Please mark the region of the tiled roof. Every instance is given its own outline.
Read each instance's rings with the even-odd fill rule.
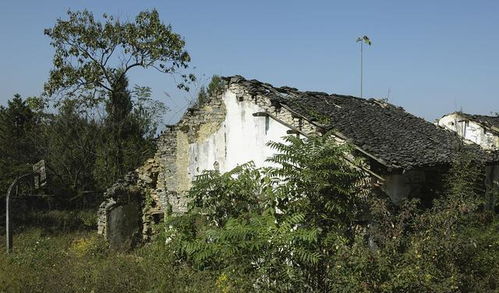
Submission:
[[[499,129],[499,116],[492,116],[482,115],[470,114],[459,112],[458,114],[462,115],[470,120],[476,121],[487,127],[493,129],[491,128]]]
[[[272,85],[255,80],[247,80],[240,76],[223,78],[230,83],[236,83],[245,87],[251,95],[263,95],[269,98],[278,105],[282,105],[310,120],[320,125],[326,130],[332,130],[340,134],[356,146],[383,162],[386,166],[407,169],[416,167],[441,165],[450,163],[457,148],[462,145],[462,141],[455,133],[443,129],[421,118],[415,116],[398,107],[381,100],[369,99],[362,99],[357,97],[316,92],[302,91],[289,87],[273,87]],[[487,155],[476,146],[470,146],[476,152],[480,152],[481,157]]]

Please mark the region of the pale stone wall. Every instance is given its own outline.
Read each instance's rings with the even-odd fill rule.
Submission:
[[[100,206],[98,212],[98,233],[104,235],[110,244],[111,248],[120,249],[127,249],[131,248],[141,240],[142,236],[142,217],[143,213],[142,211],[144,199],[142,189],[147,187],[143,185],[140,189],[141,181],[137,176],[137,172],[131,172],[123,178],[119,180],[104,193],[105,200]]]
[[[491,151],[499,151],[499,135],[495,132],[491,131],[479,123],[468,118],[458,113],[453,113],[443,117],[438,121],[438,125],[455,132],[461,137],[470,142],[476,143],[486,150]],[[487,204],[489,208],[493,209],[499,196],[498,192],[499,190],[499,166],[496,162],[494,165],[490,165],[486,167],[485,178],[485,185],[487,200]]]
[[[222,172],[228,171],[241,164],[251,161],[258,167],[269,165],[266,161],[275,152],[266,145],[270,140],[280,142],[290,129],[295,128],[306,134],[314,134],[318,133],[318,127],[282,108],[276,109],[267,97],[249,95],[246,89],[236,84],[230,84],[222,93],[200,109],[187,113],[182,120],[167,133],[168,138],[164,138],[165,143],[159,147],[157,156],[161,166],[165,169],[159,174],[158,185],[163,185],[165,200],[161,202],[168,204],[168,211],[175,213],[186,211],[185,193],[190,189],[193,180],[205,170],[218,170]],[[254,116],[255,113],[267,113],[267,116]],[[161,148],[169,148],[170,152],[163,152]]]

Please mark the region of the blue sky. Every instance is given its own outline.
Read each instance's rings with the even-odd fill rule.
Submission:
[[[110,1],[61,1],[4,1],[0,2],[0,104],[4,104],[16,93],[26,96],[39,95],[50,71],[53,51],[42,29],[53,26],[57,18],[64,17],[67,9],[88,9],[97,14],[108,13],[119,17],[132,19],[140,10],[156,8],[164,22],[172,25],[174,30],[184,37],[196,73],[200,76],[240,74],[279,86],[286,85],[302,89],[360,96],[359,46],[354,40],[365,33],[372,39],[373,45],[364,51],[364,97],[387,98],[389,92],[389,101],[418,116],[431,120],[456,110],[484,114],[499,112],[499,1],[434,1],[292,1],[234,1],[182,1],[178,0]],[[172,109],[165,122],[174,122],[193,93],[188,94],[176,91],[171,77],[151,71],[135,71],[130,77],[130,83],[152,86],[155,97],[163,100]]]

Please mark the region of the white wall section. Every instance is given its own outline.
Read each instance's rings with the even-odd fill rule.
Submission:
[[[265,111],[251,100],[239,100],[235,93],[229,90],[223,95],[223,99],[226,109],[226,117],[218,130],[213,134],[201,141],[189,144],[189,166],[188,174],[192,181],[196,175],[201,174],[203,170],[208,170],[217,169],[221,172],[226,172],[241,164],[252,160],[258,168],[269,164],[264,161],[268,158],[275,152],[269,147],[265,145],[270,141],[282,142],[282,137],[287,135],[289,128],[271,118],[267,118],[263,116],[253,116],[254,113]]]
[[[485,149],[492,150],[499,149],[499,137],[495,135],[491,132],[478,123],[472,120],[467,119],[458,113],[453,113],[443,117],[438,121],[438,125],[453,131],[463,138],[479,145]]]

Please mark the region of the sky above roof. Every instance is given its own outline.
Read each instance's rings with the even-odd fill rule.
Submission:
[[[388,98],[389,102],[404,107],[407,111],[431,121],[447,113],[459,110],[470,113],[489,115],[499,110],[499,0],[454,1],[383,1],[292,1],[233,1],[182,1],[178,0],[118,1],[0,1],[0,104],[4,104],[16,93],[26,96],[40,95],[50,69],[53,50],[42,30],[53,26],[57,18],[64,18],[67,10],[87,9],[98,15],[105,13],[131,20],[141,10],[156,8],[164,22],[172,25],[174,31],[182,35],[192,59],[193,69],[199,78],[198,86],[207,81],[212,74],[228,76],[238,74],[278,86],[288,85],[299,89],[360,96],[360,52],[356,37],[368,35],[373,45],[364,49],[364,97]],[[129,76],[130,83],[151,86],[155,97],[165,102],[171,109],[164,122],[173,124],[196,94],[177,91],[172,77],[152,71],[136,70]]]

